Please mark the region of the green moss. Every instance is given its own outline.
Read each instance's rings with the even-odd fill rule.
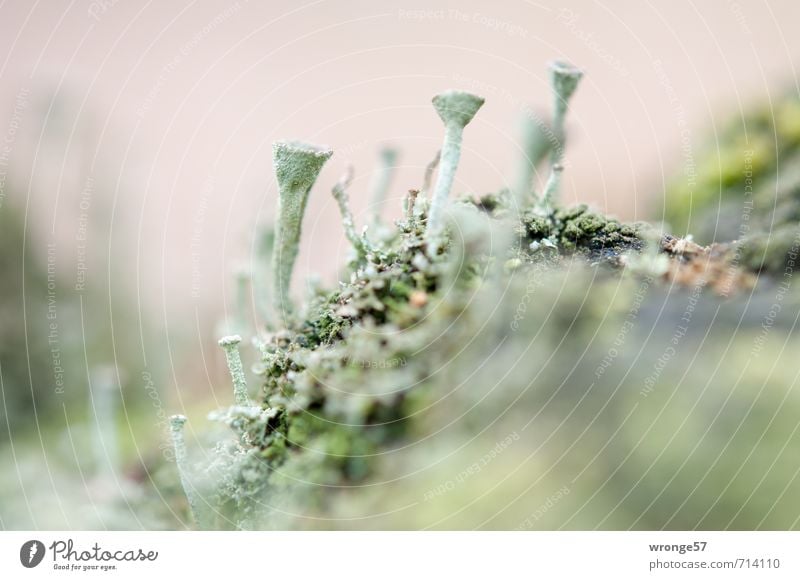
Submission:
[[[713,139],[684,155],[682,171],[672,181],[664,195],[664,217],[674,233],[681,236],[691,232],[700,243],[722,242],[746,236],[751,233],[789,224],[800,216],[800,190],[797,186],[800,167],[800,99],[794,92],[772,104],[748,110],[743,117],[737,114]]]
[[[739,258],[742,267],[753,272],[763,272],[775,275],[781,275],[791,260],[790,277],[796,266],[795,262],[800,244],[800,227],[793,225],[779,228],[772,232],[752,235],[743,239],[735,249]]]
[[[623,224],[616,220],[587,210],[583,205],[578,212],[574,211],[562,218],[563,224],[560,235],[561,244],[566,248],[586,251],[593,255],[611,252],[617,254],[626,251],[641,249],[642,245],[638,226],[629,224]]]
[[[334,521],[366,521],[376,512],[391,514],[420,504],[404,481],[457,453],[465,440],[486,435],[496,442],[525,431],[529,448],[545,446],[554,430],[573,427],[573,444],[592,428],[591,438],[575,449],[617,440],[589,453],[605,455],[595,480],[626,484],[640,476],[646,457],[616,474],[601,471],[629,454],[625,436],[641,437],[643,428],[615,439],[629,410],[614,398],[641,406],[644,426],[654,415],[644,398],[652,393],[641,386],[658,382],[646,375],[676,335],[661,336],[656,344],[663,349],[640,367],[631,364],[644,337],[633,330],[640,314],[651,334],[662,329],[655,324],[666,308],[665,296],[647,297],[663,272],[621,267],[650,240],[659,239],[649,225],[624,223],[581,205],[569,208],[546,204],[518,207],[514,195],[502,190],[444,208],[455,171],[461,129],[483,103],[468,95],[471,106],[448,137],[436,198],[437,224],[431,234],[427,196],[416,192],[406,199],[404,217],[367,244],[357,237],[344,193],[345,179],[334,193],[343,215],[346,233],[356,251],[335,288],[316,292],[281,331],[262,335],[258,373],[263,388],[253,406],[239,405],[213,414],[234,436],[218,446],[209,495],[238,527],[274,525],[275,517],[295,514],[284,526],[303,527]],[[776,230],[768,242],[760,232],[736,246],[743,267],[779,274],[791,252],[796,227]],[[687,318],[686,297],[676,292],[678,304],[663,316],[672,321]],[[727,167],[703,179],[734,186],[737,172]],[[682,250],[658,256],[659,244],[651,244],[653,258],[689,263]],[[771,163],[768,154],[752,153],[753,167],[761,171]],[[671,346],[673,356],[689,362],[691,348]],[[633,525],[642,512],[637,495],[630,521],[621,513],[619,519]],[[572,457],[572,446],[560,450],[556,442],[547,449],[557,457]],[[658,370],[678,382],[682,365]],[[482,526],[504,512],[505,508],[478,516]],[[540,471],[533,468],[518,485],[523,490]],[[569,75],[572,90],[579,74],[571,69],[555,73]],[[705,311],[693,305],[690,318],[701,319]],[[666,524],[657,513],[647,524]],[[540,413],[549,413],[542,423],[532,423]],[[559,95],[561,114],[568,96]],[[426,509],[416,509],[416,517],[425,518]],[[573,480],[574,474],[560,474],[563,481]],[[377,504],[370,504],[369,493],[377,494]],[[599,497],[599,511],[609,497]],[[516,465],[529,461],[521,454]],[[737,147],[722,154],[733,156]]]
[[[643,224],[630,224],[622,223],[615,219],[589,210],[585,204],[569,208],[560,209],[552,214],[543,214],[534,210],[525,211],[521,218],[521,230],[525,236],[525,244],[529,250],[534,247],[533,255],[538,254],[540,249],[540,243],[544,241],[551,243],[559,253],[568,255],[579,253],[593,260],[600,259],[616,259],[625,252],[642,250],[643,244]]]

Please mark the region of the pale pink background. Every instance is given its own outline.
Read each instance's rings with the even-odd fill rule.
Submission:
[[[433,93],[454,86],[485,93],[487,103],[467,132],[458,190],[480,192],[497,189],[513,176],[517,159],[517,121],[522,105],[549,111],[545,62],[554,57],[567,58],[588,71],[571,112],[566,196],[633,220],[659,215],[664,176],[682,171],[681,122],[685,120],[689,146],[695,152],[715,127],[739,107],[794,86],[794,62],[800,55],[800,3],[793,0],[618,1],[392,2],[387,1],[245,2],[218,1],[176,2],[13,0],[0,4],[0,139],[11,137],[4,202],[28,208],[28,222],[43,258],[45,241],[57,241],[60,273],[71,279],[78,258],[75,239],[81,223],[81,194],[89,177],[94,181],[84,209],[90,253],[89,280],[110,259],[116,273],[110,291],[137,293],[144,311],[172,333],[209,338],[202,308],[230,303],[232,268],[249,260],[254,227],[271,218],[276,196],[269,143],[278,138],[299,138],[330,145],[337,152],[322,174],[309,205],[296,285],[312,270],[330,278],[345,251],[340,223],[329,189],[350,160],[358,173],[351,194],[357,214],[367,207],[366,188],[379,145],[391,143],[403,150],[393,195],[419,185],[423,168],[439,146],[442,130],[429,101]],[[27,91],[16,131],[8,133],[19,91]]]

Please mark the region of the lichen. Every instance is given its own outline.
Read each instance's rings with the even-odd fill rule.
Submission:
[[[745,269],[778,271],[779,257],[787,257],[788,233],[782,233],[765,249],[756,239],[723,247],[703,247],[686,240],[657,233],[651,225],[626,223],[590,210],[586,205],[563,208],[554,194],[521,206],[519,196],[508,190],[449,201],[463,128],[484,102],[466,93],[445,93],[434,100],[446,128],[439,177],[429,204],[428,192],[434,160],[421,190],[412,190],[403,202],[403,215],[386,234],[374,240],[357,234],[346,196],[347,176],[333,190],[354,253],[337,288],[315,292],[295,316],[284,317],[281,329],[265,329],[257,340],[260,393],[250,402],[233,367],[235,405],[210,415],[234,434],[216,446],[215,460],[207,468],[206,500],[217,508],[217,525],[235,527],[306,527],[304,516],[317,523],[335,514],[336,497],[371,486],[387,469],[383,456],[447,428],[450,413],[460,412],[458,428],[471,432],[490,428],[475,402],[501,415],[523,399],[529,406],[543,402],[557,373],[538,379],[542,393],[527,389],[538,376],[537,364],[551,351],[565,369],[571,365],[558,348],[562,343],[583,344],[588,352],[600,326],[623,315],[617,302],[631,295],[631,286],[678,282],[702,288],[734,281]],[[279,175],[281,195],[276,252],[292,254],[297,247],[303,201],[325,159],[314,157],[314,167]],[[566,102],[581,76],[572,69],[556,68],[556,80],[562,134]],[[287,303],[290,268],[275,261],[279,305]],[[600,277],[587,303],[588,281]],[[521,371],[511,372],[521,361],[529,361]],[[559,152],[552,161],[554,167],[562,160]],[[286,518],[296,509],[305,515]],[[288,212],[286,198],[294,204]]]

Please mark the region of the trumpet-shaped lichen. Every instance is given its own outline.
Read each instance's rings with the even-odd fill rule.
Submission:
[[[308,527],[336,518],[335,500],[351,493],[368,498],[372,485],[388,472],[403,480],[384,457],[394,452],[414,454],[416,442],[450,427],[453,412],[461,413],[457,426],[471,433],[490,428],[485,416],[521,413],[529,421],[530,409],[546,407],[548,389],[569,380],[547,367],[535,371],[546,352],[552,352],[558,369],[574,367],[573,348],[559,349],[563,341],[589,341],[583,350],[598,355],[594,346],[599,326],[622,309],[612,308],[619,285],[653,285],[653,278],[698,284],[689,274],[725,279],[733,249],[704,248],[660,233],[646,224],[626,224],[583,207],[565,208],[557,201],[557,183],[549,186],[541,203],[521,205],[516,192],[500,191],[474,199],[456,198],[446,220],[444,212],[458,162],[463,129],[484,102],[478,96],[450,91],[433,99],[446,128],[441,167],[431,201],[427,204],[427,183],[404,197],[404,212],[391,232],[374,245],[357,234],[347,202],[348,174],[333,188],[347,236],[357,252],[340,283],[333,289],[314,292],[297,317],[285,318],[283,328],[261,334],[258,340],[260,393],[251,403],[248,398],[235,339],[224,339],[234,382],[236,404],[211,416],[231,428],[236,437],[218,447],[210,490],[205,493],[233,527]],[[303,201],[329,153],[296,146],[276,146],[276,165],[281,192],[276,255],[287,251],[286,242],[290,237],[296,252]],[[563,147],[563,115],[582,74],[559,63],[552,68],[556,107],[554,129]],[[276,294],[282,307],[287,301],[290,270],[277,269]],[[743,261],[751,268],[757,248],[743,245]],[[562,399],[577,409],[585,399],[565,394]],[[586,287],[594,279],[600,280],[587,307]],[[553,173],[558,176],[562,152],[553,152]],[[716,260],[717,269],[698,267],[702,259]],[[647,242],[648,254],[637,257]],[[530,390],[532,375],[539,388]],[[287,214],[286,197],[294,204]]]
[[[275,308],[284,324],[288,324],[288,317],[292,310],[289,292],[293,268],[299,251],[302,221],[310,191],[326,161],[331,157],[332,151],[326,148],[295,141],[288,142],[283,141],[273,144],[273,160],[279,192],[279,204],[275,228],[275,242],[273,255],[274,289]]]
[[[463,131],[484,103],[484,98],[467,92],[450,90],[435,96],[432,102],[445,127],[445,135],[439,165],[439,172],[433,193],[427,225],[427,237],[429,242],[437,247],[444,225],[444,213],[450,191],[452,187],[461,154],[461,146],[463,135]],[[434,247],[433,252],[438,248]]]

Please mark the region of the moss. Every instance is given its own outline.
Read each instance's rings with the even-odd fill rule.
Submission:
[[[574,207],[561,209],[551,214],[543,214],[531,209],[522,214],[520,231],[524,233],[526,244],[530,248],[532,243],[538,253],[539,242],[546,241],[554,244],[559,253],[568,255],[579,253],[593,260],[600,259],[616,259],[626,252],[642,250],[644,224],[626,224],[615,219],[592,211],[585,205],[579,205]]]
[[[755,272],[762,272],[775,275],[781,275],[787,266],[791,266],[790,275],[794,268],[800,242],[800,226],[784,226],[770,233],[754,234],[743,239],[735,250],[743,268]]]
[[[406,199],[404,217],[374,239],[357,239],[344,194],[347,178],[336,191],[348,237],[356,250],[336,288],[315,293],[296,317],[289,317],[285,329],[263,335],[260,349],[261,396],[250,406],[235,406],[213,415],[233,432],[234,438],[220,445],[212,495],[240,527],[265,524],[276,514],[263,507],[286,496],[290,506],[275,511],[298,514],[288,525],[303,527],[302,518],[329,523],[348,506],[342,498],[349,488],[362,503],[372,487],[377,487],[381,513],[394,513],[381,503],[395,501],[385,485],[399,480],[406,507],[419,505],[419,499],[405,496],[405,476],[422,471],[452,450],[429,456],[429,441],[445,433],[445,448],[486,432],[503,441],[509,433],[492,433],[495,421],[523,418],[517,428],[523,432],[544,409],[552,416],[529,430],[532,446],[548,441],[553,425],[560,427],[574,412],[593,423],[608,405],[610,415],[592,432],[594,441],[613,441],[627,411],[610,404],[624,380],[596,361],[619,356],[642,343],[627,337],[639,315],[660,317],[665,304],[645,302],[648,291],[660,283],[693,285],[690,313],[683,295],[670,321],[703,316],[696,305],[705,287],[723,286],[736,266],[730,253],[737,248],[744,267],[779,274],[797,229],[777,230],[767,244],[762,233],[733,246],[707,248],[667,235],[660,239],[648,225],[624,223],[580,205],[569,209],[550,202],[523,205],[505,189],[444,208],[455,170],[465,116],[447,138],[436,198],[438,217],[432,234],[427,195],[416,191]],[[637,390],[648,380],[638,367],[629,367]],[[733,186],[736,171],[725,169],[713,178]],[[674,334],[658,343],[669,345],[678,357]],[[627,450],[611,448],[607,465]],[[482,102],[469,97],[474,106],[465,112],[470,119]],[[576,70],[555,71],[572,75],[567,81],[577,83]],[[758,164],[759,171],[771,163],[766,155]],[[607,377],[610,382],[593,392],[594,385]],[[648,239],[650,251],[638,256]],[[561,113],[565,111],[565,96],[560,96]],[[358,523],[367,518],[350,514]]]
[[[800,178],[800,98],[793,92],[774,102],[747,110],[744,116],[737,114],[717,135],[684,159],[684,170],[674,178],[665,193],[664,217],[674,233],[683,236],[690,232],[702,243],[729,241],[757,231],[788,225],[800,216]]]
[[[586,206],[581,206],[577,211],[573,210],[562,218],[563,225],[560,234],[560,241],[565,248],[587,252],[591,255],[610,253],[619,254],[626,251],[642,249],[642,240],[639,234],[639,227],[632,224],[623,224],[616,220],[593,212],[589,212]]]

